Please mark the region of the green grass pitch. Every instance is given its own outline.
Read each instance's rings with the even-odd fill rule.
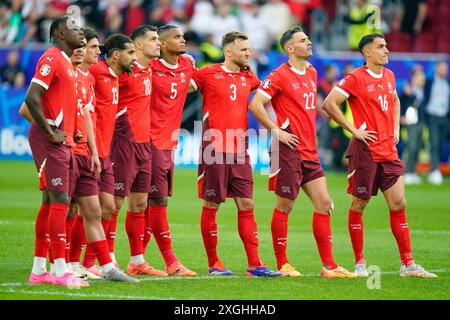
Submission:
[[[36,286],[26,285],[32,264],[34,243],[34,221],[40,202],[33,162],[14,162],[0,161],[0,299],[163,299],[197,299],[255,299],[259,300],[302,299],[450,299],[450,180],[446,179],[444,185],[437,187],[425,183],[419,186],[407,187],[406,194],[408,202],[407,216],[411,234],[413,254],[418,263],[440,275],[437,279],[402,278],[398,275],[399,265],[399,254],[389,226],[388,210],[381,194],[373,199],[365,213],[365,253],[368,264],[379,266],[381,273],[378,289],[369,289],[365,278],[349,279],[324,279],[319,276],[321,264],[312,233],[312,206],[302,192],[289,220],[289,232],[288,255],[291,263],[306,276],[300,278],[245,278],[246,260],[244,250],[237,231],[237,212],[233,201],[229,199],[220,209],[217,219],[219,230],[218,254],[228,268],[235,272],[236,276],[228,278],[214,278],[207,275],[207,261],[202,242],[199,223],[200,219],[201,201],[196,198],[196,170],[175,169],[174,196],[170,199],[168,213],[174,251],[183,264],[198,272],[199,276],[195,278],[157,278],[141,277],[141,282],[137,284],[112,283],[101,281],[91,281],[90,287],[77,290],[46,285]],[[333,250],[336,263],[353,270],[353,254],[347,228],[347,211],[350,199],[346,193],[346,174],[326,172],[329,190],[335,204],[335,212],[332,217]],[[255,212],[259,233],[261,259],[271,268],[276,268],[271,239],[270,224],[275,196],[267,191],[267,177],[254,172],[254,184]],[[125,269],[129,258],[128,240],[124,229],[125,209],[119,215],[116,243],[116,254],[120,266]],[[155,267],[163,269],[164,263],[153,238],[146,253],[146,259]]]

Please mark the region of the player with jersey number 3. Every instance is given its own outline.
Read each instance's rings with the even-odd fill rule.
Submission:
[[[410,276],[428,278],[438,277],[416,264],[412,257],[409,231],[405,213],[406,204],[403,175],[403,163],[399,158],[396,146],[399,140],[400,103],[396,90],[394,73],[383,65],[388,64],[388,57],[389,51],[383,35],[377,34],[365,35],[360,41],[359,49],[365,59],[366,63],[345,76],[326,98],[323,104],[323,109],[340,125],[353,134],[347,153],[349,160],[348,188],[347,192],[352,194],[352,202],[349,211],[348,226],[355,256],[355,272],[360,276],[368,276],[366,268],[366,262],[363,255],[363,224],[362,215],[371,197],[377,194],[378,188],[382,191],[389,208],[391,230],[397,242],[401,259],[400,276]],[[354,118],[354,126],[347,120],[338,107],[347,99]]]

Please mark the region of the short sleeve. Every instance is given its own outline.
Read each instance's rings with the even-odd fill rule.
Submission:
[[[46,56],[42,56],[37,65],[35,73],[31,81],[38,84],[48,90],[52,82],[57,76],[57,71],[59,63],[56,57],[48,55]]]
[[[260,85],[258,89],[258,93],[259,92],[266,97],[266,98],[271,99],[280,91],[281,82],[281,78],[279,73],[277,72],[271,72],[267,77]]]
[[[255,90],[260,86],[261,82],[259,78],[252,72],[251,73],[251,91],[254,91]]]
[[[356,78],[353,74],[347,74],[344,78],[340,80],[334,88],[334,89],[342,94],[347,98],[351,96],[355,96],[357,91],[357,87]]]
[[[203,91],[204,85],[204,80],[205,74],[204,69],[201,69],[194,72],[190,82],[196,91],[197,90]]]

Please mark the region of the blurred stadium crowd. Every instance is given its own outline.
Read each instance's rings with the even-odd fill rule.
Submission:
[[[255,50],[267,50],[276,45],[276,41],[281,32],[293,25],[302,25],[317,46],[330,50],[355,49],[362,34],[372,31],[380,31],[391,37],[391,48],[395,51],[438,52],[450,53],[449,29],[450,1],[445,0],[248,0],[79,0],[0,0],[0,42],[21,46],[28,45],[32,42],[48,42],[48,27],[52,20],[65,14],[70,5],[78,5],[83,23],[101,31],[102,39],[117,31],[129,35],[134,28],[144,22],[155,25],[174,24],[183,26],[191,45],[199,45],[206,40],[218,47],[222,33],[231,29],[238,29],[247,33]]]

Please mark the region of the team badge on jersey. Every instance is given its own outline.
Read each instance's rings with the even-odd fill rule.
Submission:
[[[262,82],[262,86],[264,89],[268,89],[270,87],[271,83],[270,79],[266,79]]]
[[[45,65],[42,65],[40,69],[40,73],[42,76],[46,76],[50,73],[51,69],[51,67],[47,64],[43,64]]]
[[[224,74],[220,72],[221,73],[217,73],[214,75],[215,79],[223,79],[224,78]]]

